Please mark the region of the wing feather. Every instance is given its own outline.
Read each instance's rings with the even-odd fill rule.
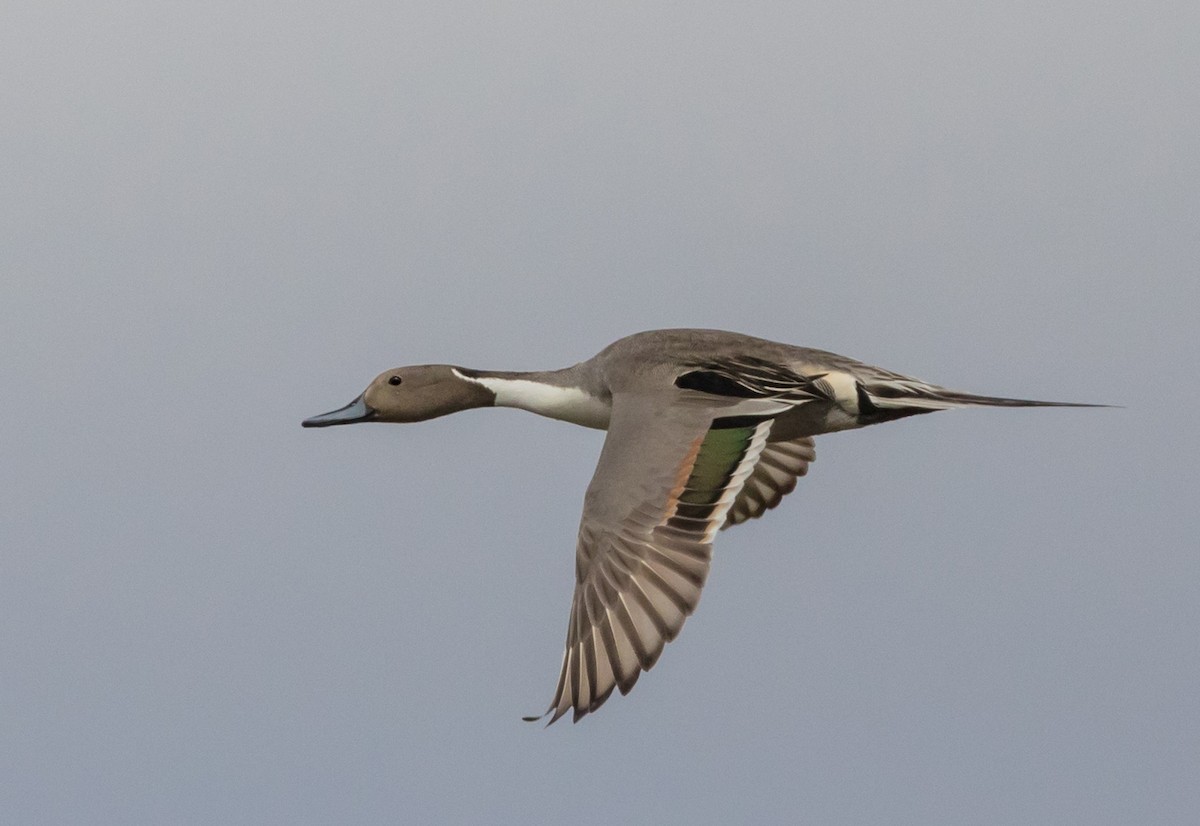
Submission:
[[[781,502],[783,497],[794,490],[799,477],[806,475],[810,463],[816,459],[813,438],[807,436],[789,441],[768,442],[751,474],[739,491],[722,527],[726,528],[760,516],[767,510],[775,507]]]
[[[768,445],[771,420],[762,418],[732,425],[714,426],[714,414],[706,408],[682,406],[666,412],[647,408],[647,398],[618,396],[614,401],[612,420],[596,473],[586,495],[576,554],[576,584],[561,672],[548,714],[551,723],[572,710],[575,721],[599,707],[616,689],[627,694],[642,672],[654,666],[667,643],[675,638],[696,607],[709,570],[713,536],[726,519]]]

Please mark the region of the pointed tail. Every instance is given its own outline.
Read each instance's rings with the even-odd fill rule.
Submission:
[[[858,385],[860,410],[865,413],[899,410],[919,412],[968,407],[1056,407],[1099,408],[1114,407],[1109,405],[1018,399],[970,394],[912,380],[877,382]]]

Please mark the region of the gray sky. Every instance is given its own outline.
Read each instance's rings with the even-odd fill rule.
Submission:
[[[435,3],[93,3],[14,0],[0,23],[0,370],[7,424],[0,445],[0,808],[10,823],[329,823],[426,822],[1189,823],[1200,806],[1200,574],[1197,388],[1200,234],[1200,12],[1195,3],[491,3],[471,8]],[[956,411],[818,440],[818,460],[800,489],[766,519],[722,534],[701,609],[637,688],[578,725],[529,726],[554,691],[571,590],[577,514],[603,435],[514,411],[474,411],[423,425],[302,431],[299,419],[346,403],[384,368],[430,361],[515,370],[566,366],[627,333],[666,325],[727,328],[836,351],[968,391],[1125,405],[1124,410]]]

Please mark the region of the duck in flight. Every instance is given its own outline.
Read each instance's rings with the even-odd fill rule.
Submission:
[[[538,372],[485,371],[447,365],[406,366],[381,373],[350,405],[303,421],[304,428],[367,422],[417,422],[472,408],[494,406],[514,407],[607,432],[596,470],[586,491],[576,547],[576,580],[559,680],[547,712],[550,724],[571,711],[575,721],[600,707],[616,689],[626,695],[643,671],[650,669],[696,607],[709,570],[716,531],[759,516],[778,505],[815,458],[813,437],[955,407],[1093,407],[1102,406],[991,397],[954,391],[835,354],[722,331],[679,329],[642,332],[616,341],[589,360],[561,370]]]

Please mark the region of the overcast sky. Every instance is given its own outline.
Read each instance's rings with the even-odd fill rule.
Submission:
[[[1200,344],[1200,8],[1194,2],[806,3],[191,3],[9,0],[0,16],[0,570],[0,807],[6,822],[291,824],[412,822],[945,824],[1192,823],[1200,806],[1200,473]],[[765,519],[722,534],[701,608],[637,688],[581,722],[542,729],[519,718],[545,709],[556,683],[571,592],[578,511],[603,435],[511,410],[480,410],[420,425],[301,430],[301,418],[346,404],[383,368],[431,361],[510,370],[565,367],[629,332],[667,326],[719,327],[836,351],[967,391],[1122,405],[1124,409],[956,411],[818,439],[818,460],[795,494]]]

